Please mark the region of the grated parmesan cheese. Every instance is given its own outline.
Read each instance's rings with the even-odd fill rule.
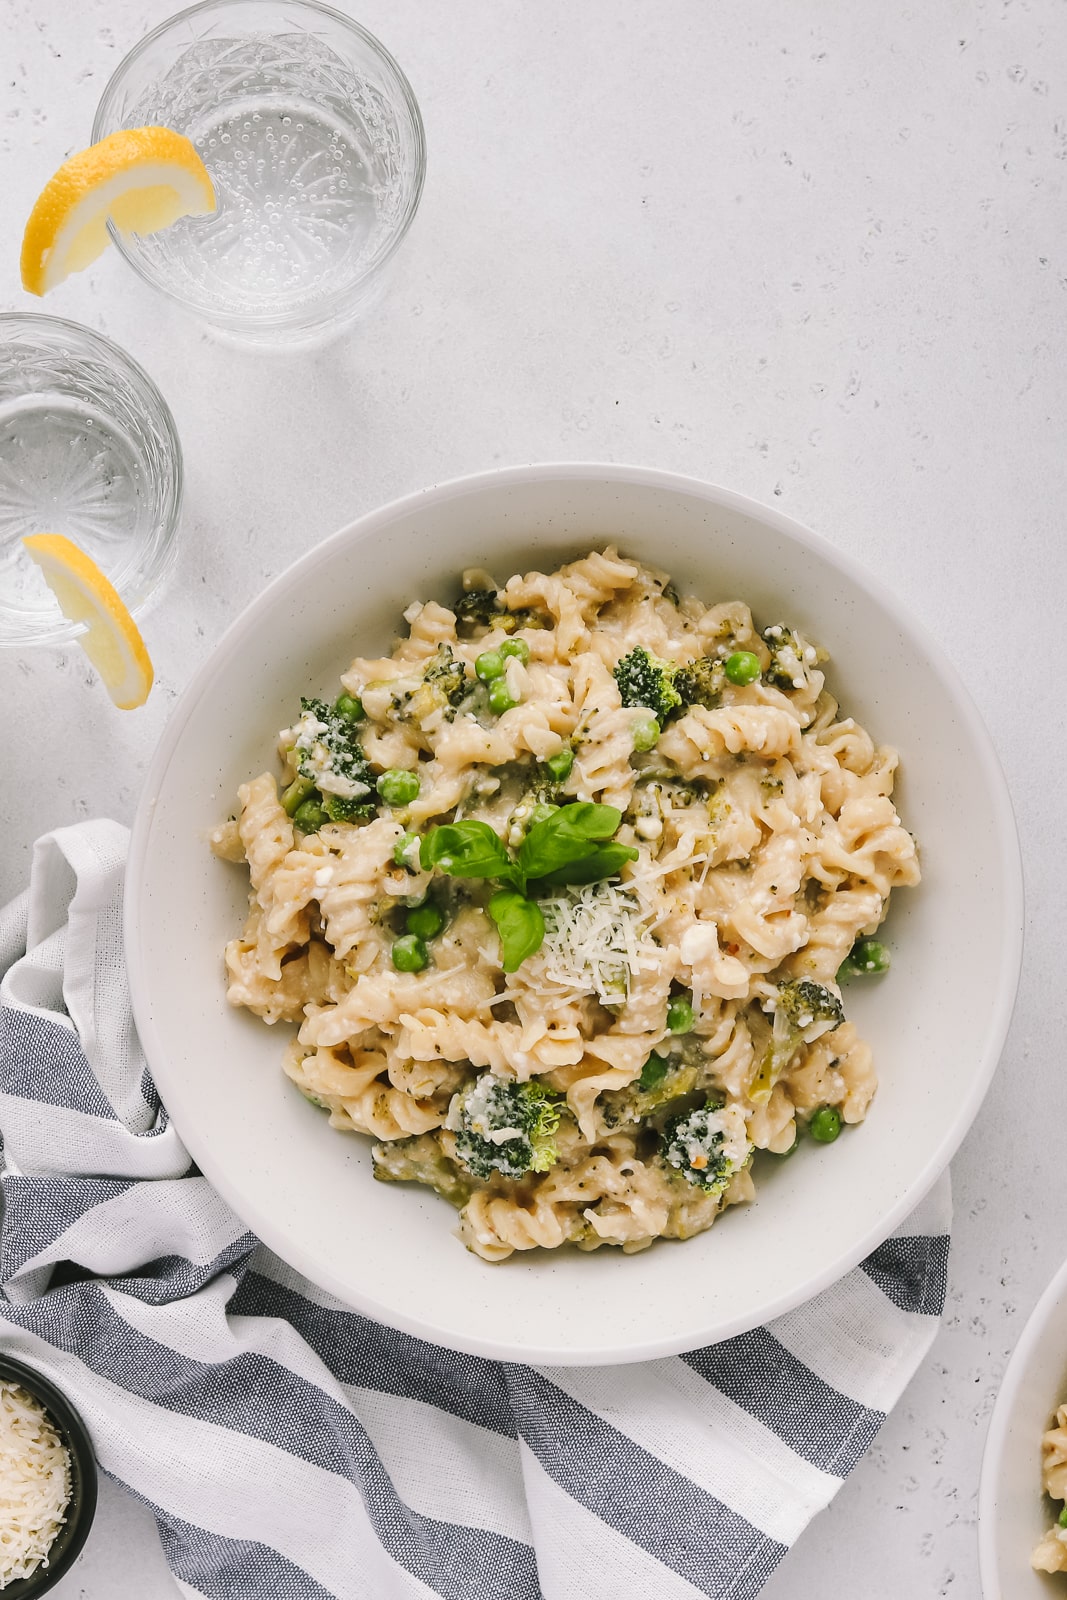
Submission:
[[[540,951],[526,965],[540,968],[536,975],[562,987],[584,993],[595,992],[602,1003],[619,1005],[628,996],[631,977],[643,970],[655,970],[660,960],[659,947],[652,941],[647,928],[648,915],[637,896],[625,886],[607,881],[584,886],[539,903],[545,922],[545,939]]]
[[[62,1526],[71,1495],[71,1458],[47,1412],[25,1388],[8,1381],[0,1381],[0,1589],[16,1580],[27,1578],[41,1565],[48,1567],[48,1554]]]

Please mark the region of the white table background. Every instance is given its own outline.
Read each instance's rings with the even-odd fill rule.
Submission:
[[[268,578],[340,524],[398,494],[479,468],[538,459],[614,459],[683,470],[776,504],[861,557],[940,635],[985,714],[1012,784],[1028,871],[1027,967],[1006,1057],[985,1107],[954,1165],[956,1223],[947,1318],[932,1355],[861,1467],[765,1590],[768,1599],[976,1597],[975,1496],[985,1424],[1008,1353],[1064,1249],[1062,1049],[1065,544],[1067,12],[1061,0],[570,0],[360,0],[359,17],[391,47],[410,76],[426,118],[430,173],[419,217],[397,261],[391,297],[352,338],[318,353],[282,358],[241,354],[210,342],[112,259],[56,292],[47,308],[105,330],[145,363],[172,404],[185,445],[188,490],[177,573],[144,627],[159,682],[145,710],[115,712],[76,652],[0,655],[3,850],[0,899],[22,886],[37,833],[97,813],[131,819],[146,762],[178,693],[223,629]],[[65,154],[86,143],[99,93],[125,50],[172,8],[168,0],[0,0],[0,307],[36,308],[17,286],[18,239],[36,191]],[[56,1599],[176,1595],[144,1509],[107,1484],[95,1534]]]

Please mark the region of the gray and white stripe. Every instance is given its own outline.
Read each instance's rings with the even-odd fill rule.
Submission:
[[[150,1506],[178,1586],[191,1596],[293,1600],[623,1600],[751,1599],[862,1454],[932,1341],[944,1300],[949,1206],[946,1181],[894,1239],[801,1312],[705,1350],[622,1369],[531,1369],[439,1349],[351,1312],[263,1249],[195,1171],[160,1105],[133,1032],[117,940],[124,837],[113,823],[65,829],[39,842],[29,896],[0,913],[0,1124],[4,1137],[4,1227],[0,1245],[2,1348],[35,1364],[71,1396],[88,1423],[102,1467]]]

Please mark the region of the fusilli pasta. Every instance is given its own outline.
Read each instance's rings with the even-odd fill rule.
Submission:
[[[868,971],[885,965],[875,934],[894,888],[919,882],[918,854],[891,801],[897,757],[839,710],[824,681],[822,651],[782,622],[759,630],[739,599],[708,607],[609,547],[552,572],[512,576],[501,588],[473,571],[455,604],[412,603],[407,633],[390,656],[355,658],[332,705],[310,699],[280,739],[283,787],[267,772],[240,787],[238,815],[211,836],[220,857],[248,862],[251,904],[245,930],[226,947],[227,998],[271,1023],[299,1024],[284,1054],[285,1072],[336,1128],[371,1135],[376,1176],[427,1183],[461,1210],[460,1238],[489,1262],[532,1248],[619,1246],[625,1253],[706,1230],[725,1207],[752,1198],[754,1152],[788,1153],[804,1128],[825,1142],[865,1117],[877,1085],[870,1050],[845,1017],[838,980],[844,964]],[[531,866],[551,837],[552,864]]]
[[[1044,1490],[1053,1500],[1067,1502],[1067,1404],[1063,1404],[1056,1411],[1055,1425],[1042,1436],[1041,1446]],[[1032,1564],[1035,1569],[1049,1573],[1067,1572],[1067,1527],[1058,1519],[1050,1528],[1032,1554]],[[1066,1507],[1061,1509],[1061,1516],[1067,1515]]]

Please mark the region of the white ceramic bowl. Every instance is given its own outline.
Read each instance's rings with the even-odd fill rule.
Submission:
[[[1050,1503],[1042,1493],[1040,1437],[1051,1424],[1056,1408],[1067,1399],[1067,1262],[1051,1282],[1029,1318],[1004,1375],[987,1433],[979,1492],[979,1530],[980,1564],[984,1600],[1063,1600],[1067,1593],[1067,1577],[1036,1572],[1030,1566],[1030,1554],[1050,1526]]]
[[[126,939],[136,1021],[161,1092],[198,1165],[269,1246],[318,1284],[369,1315],[439,1343],[490,1356],[550,1364],[623,1362],[686,1350],[748,1329],[799,1304],[849,1270],[905,1217],[948,1163],[984,1097],[1008,1026],[1020,958],[1022,904],[1017,842],[1003,778],[976,711],[938,647],[852,559],[776,511],[702,483],[640,468],[571,464],[517,468],[437,486],[368,515],[314,549],[268,587],[235,623],[185,692],[153,760],[135,826],[128,874]],[[276,731],[290,720],[300,693],[331,693],[352,655],[387,648],[411,599],[453,596],[463,566],[487,566],[497,577],[558,562],[606,541],[661,568],[707,601],[741,596],[761,620],[790,619],[833,652],[831,686],[878,740],[895,743],[904,757],[898,804],[923,848],[924,884],[895,900],[889,927],[895,966],[887,981],[849,991],[849,1011],[874,1046],[881,1085],[867,1124],[827,1148],[809,1144],[787,1163],[764,1162],[756,1204],[732,1211],[705,1236],[627,1257],[616,1251],[536,1253],[490,1267],[452,1239],[453,1213],[428,1191],[373,1182],[368,1140],[336,1134],[296,1093],[279,1068],[285,1033],[225,1004],[220,951],[244,920],[243,875],[211,857],[204,836],[232,810],[238,782],[272,764]]]

